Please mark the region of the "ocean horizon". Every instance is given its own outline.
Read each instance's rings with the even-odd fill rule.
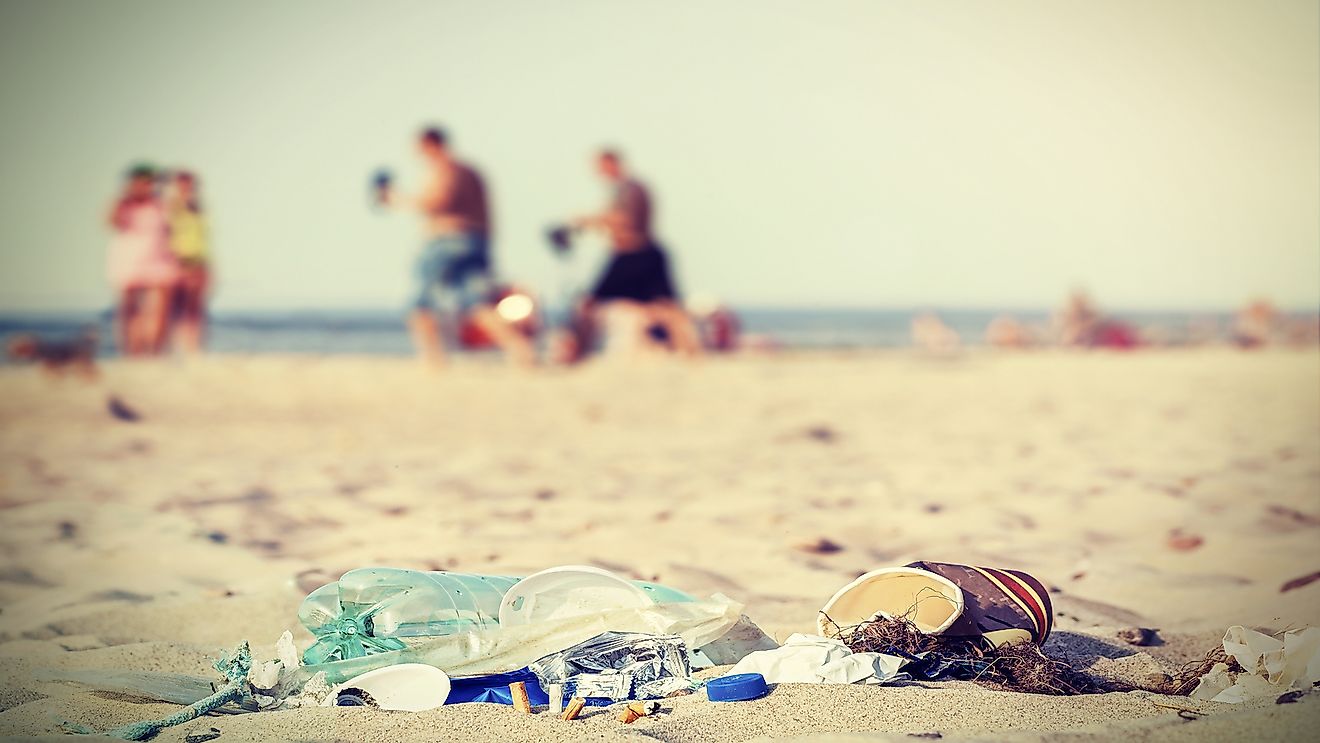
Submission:
[[[986,326],[997,316],[1009,316],[1035,329],[1047,328],[1052,311],[1041,309],[819,308],[753,306],[736,310],[744,336],[755,336],[787,349],[879,349],[909,346],[912,317],[924,312],[934,312],[970,346],[983,345]],[[412,351],[399,309],[321,309],[285,310],[224,310],[213,313],[208,347],[212,352],[226,354],[290,353],[295,354],[404,356]],[[1145,337],[1162,345],[1189,345],[1224,337],[1235,313],[1228,311],[1116,311],[1109,316],[1135,326]],[[115,356],[110,310],[96,311],[0,312],[0,339],[19,333],[33,333],[52,339],[73,336],[94,327],[100,338],[103,355]]]

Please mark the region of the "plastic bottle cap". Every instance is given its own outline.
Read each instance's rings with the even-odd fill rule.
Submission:
[[[745,701],[758,698],[768,693],[768,689],[764,676],[757,673],[746,673],[726,676],[714,679],[708,682],[706,686],[707,694],[710,701]]]

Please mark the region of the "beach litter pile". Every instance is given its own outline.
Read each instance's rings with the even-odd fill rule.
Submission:
[[[190,706],[172,718],[109,731],[118,738],[141,739],[229,703],[246,712],[314,706],[346,706],[417,712],[447,704],[482,702],[511,705],[528,713],[542,709],[571,720],[588,708],[659,699],[701,688],[691,677],[692,669],[732,662],[754,651],[777,646],[742,613],[742,605],[719,594],[703,600],[662,585],[630,581],[600,568],[564,565],[521,578],[382,568],[353,569],[335,582],[310,592],[297,615],[316,640],[299,654],[288,631],[278,640],[275,659],[253,663],[245,643],[240,649],[241,664],[223,666],[229,680],[223,699],[212,693],[208,680],[148,673],[94,673],[61,679],[114,690],[127,690]],[[630,722],[655,713],[655,706],[625,707],[618,715]],[[71,732],[94,732],[70,722]]]
[[[818,613],[817,635],[793,634],[780,646],[742,614],[742,605],[718,593],[703,600],[667,586],[636,581],[590,566],[560,566],[523,578],[381,568],[356,569],[308,594],[297,615],[316,640],[300,654],[289,631],[278,640],[275,659],[254,663],[245,643],[217,666],[226,679],[217,691],[205,680],[159,674],[112,672],[63,679],[107,688],[128,689],[187,706],[174,715],[109,731],[108,735],[136,740],[221,708],[246,713],[313,706],[363,707],[412,713],[471,701],[509,705],[519,712],[575,720],[592,708],[609,707],[623,725],[659,713],[662,700],[703,690],[712,703],[760,699],[780,683],[874,684],[964,679],[1012,691],[1064,695],[1123,690],[1044,655],[1040,649],[1053,627],[1053,610],[1046,587],[1026,573],[950,563],[916,562],[867,572],[837,591]],[[1290,633],[1280,640],[1234,626],[1224,640],[1224,662],[1206,668],[1192,697],[1236,702],[1274,691],[1307,688],[1320,678],[1320,629]],[[694,670],[732,664],[726,675],[704,681],[693,678]],[[94,732],[69,723],[72,732]]]

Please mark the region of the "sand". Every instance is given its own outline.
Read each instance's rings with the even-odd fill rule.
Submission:
[[[36,678],[52,669],[132,669],[206,675],[216,654],[246,638],[266,657],[286,627],[307,644],[294,612],[306,591],[353,567],[384,565],[518,575],[561,563],[590,563],[699,594],[725,593],[774,637],[812,630],[817,607],[861,571],[923,558],[1025,569],[1054,589],[1058,628],[1047,649],[1079,665],[1134,681],[1171,670],[1211,648],[1231,623],[1274,630],[1320,624],[1320,581],[1281,593],[1284,583],[1320,569],[1320,356],[1313,350],[1254,353],[1198,349],[1130,354],[977,354],[935,360],[907,353],[809,353],[520,373],[475,358],[434,377],[402,359],[242,357],[106,365],[99,385],[52,382],[27,369],[0,369],[0,734],[59,734],[61,720],[104,728],[166,713],[174,707]],[[666,714],[625,727],[602,713],[571,724],[486,705],[462,705],[416,714],[327,709],[209,717],[163,733],[167,742],[216,726],[225,741],[286,739],[549,740],[648,738],[685,741],[816,735],[824,739],[913,740],[906,734],[939,732],[948,740],[1277,739],[1320,723],[1320,694],[1289,704],[1221,705],[1137,691],[1069,699],[1030,696],[953,683],[892,688],[783,685],[759,702],[718,705],[699,695],[675,700]],[[1116,628],[1158,627],[1165,645],[1137,649],[1115,639]],[[105,401],[112,393],[142,416],[132,424],[109,416]],[[843,548],[826,555],[801,548],[823,538]],[[1205,712],[1187,722],[1171,706]]]

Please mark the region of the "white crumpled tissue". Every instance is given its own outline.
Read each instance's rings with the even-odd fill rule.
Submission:
[[[811,635],[794,634],[779,648],[754,652],[746,656],[733,667],[729,674],[759,673],[770,683],[882,683],[896,679],[905,658],[877,653],[853,653],[840,640]]]
[[[1282,640],[1239,626],[1229,627],[1223,639],[1223,650],[1245,670],[1234,675],[1227,664],[1218,663],[1201,678],[1191,697],[1210,701],[1234,703],[1280,694],[1292,689],[1305,689],[1320,681],[1320,628],[1313,627],[1285,633]]]

